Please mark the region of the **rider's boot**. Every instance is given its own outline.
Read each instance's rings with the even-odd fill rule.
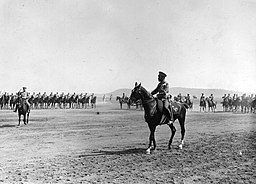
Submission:
[[[174,123],[174,119],[173,115],[172,108],[166,108],[167,114],[167,118],[168,116],[169,122],[168,121],[167,125],[172,125],[170,124]]]

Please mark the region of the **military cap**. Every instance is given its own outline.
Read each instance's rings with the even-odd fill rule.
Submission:
[[[27,87],[23,87],[23,89],[27,89]]]
[[[159,71],[159,75],[164,77],[168,76],[163,72]]]

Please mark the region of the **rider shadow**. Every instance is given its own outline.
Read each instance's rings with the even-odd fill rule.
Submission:
[[[92,154],[80,155],[79,157],[95,156],[104,155],[122,155],[137,154],[144,154],[145,152],[145,148],[134,148],[132,149],[119,150],[113,151],[101,150],[92,152]]]
[[[141,149],[143,148],[132,148],[134,149],[130,149],[120,150],[112,151],[100,150],[99,153],[102,153],[104,155],[123,155],[134,154],[138,154],[145,153],[145,148]]]
[[[5,128],[16,127],[16,125],[12,125],[6,124],[5,125],[1,125],[0,128]]]

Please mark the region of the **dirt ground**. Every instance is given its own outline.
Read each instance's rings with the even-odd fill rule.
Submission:
[[[191,184],[196,183],[256,183],[256,114],[239,114],[218,112],[214,113],[201,113],[197,111],[187,113],[185,143],[183,150],[178,149],[180,138],[180,129],[177,121],[175,125],[177,130],[171,151],[167,149],[170,132],[169,127],[165,125],[158,127],[156,133],[157,149],[148,156],[145,151],[148,143],[149,131],[143,117],[143,111],[133,109],[128,111],[125,107],[120,111],[118,104],[109,102],[98,104],[97,109],[76,109],[32,110],[29,124],[17,128],[17,115],[10,110],[0,110],[0,183],[103,183],[179,183]]]

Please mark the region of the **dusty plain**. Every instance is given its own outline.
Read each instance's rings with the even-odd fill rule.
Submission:
[[[149,130],[143,118],[144,111],[134,109],[127,110],[126,106],[121,110],[116,102],[100,102],[95,109],[55,109],[31,110],[29,125],[17,127],[18,121],[17,115],[10,110],[0,110],[0,183],[33,183],[37,184],[50,183],[145,183],[175,183],[179,184],[208,183],[256,183],[256,114],[246,114],[227,112],[222,112],[220,107],[217,112],[199,112],[198,108],[187,112],[185,143],[183,150],[178,149],[180,138],[180,130],[178,122],[174,122],[177,130],[171,151],[167,149],[168,142],[170,135],[170,130],[167,125],[159,126],[156,131],[157,149],[148,156],[145,151],[148,144]]]

